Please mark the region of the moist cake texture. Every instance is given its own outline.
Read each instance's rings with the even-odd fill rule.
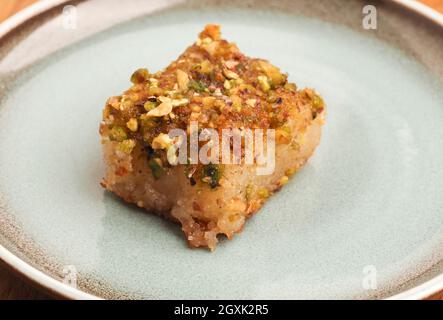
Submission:
[[[231,239],[235,233],[241,231],[247,219],[258,210],[273,193],[281,188],[312,154],[319,142],[325,111],[323,99],[312,89],[297,90],[296,85],[287,81],[287,75],[266,60],[248,57],[241,53],[235,44],[221,39],[219,25],[207,25],[193,45],[163,71],[151,73],[146,69],[136,70],[131,77],[132,86],[121,95],[109,98],[103,111],[103,120],[99,126],[106,170],[102,186],[127,202],[179,222],[190,246],[215,248],[221,235]],[[197,162],[189,160],[185,163],[177,163],[177,142],[167,134],[174,129],[182,129],[186,134],[185,139],[189,141],[192,131],[191,123],[197,124],[200,132],[206,128],[212,129],[221,134],[223,129],[237,128],[240,133],[246,129],[275,130],[275,169],[269,174],[257,175],[258,164],[245,164],[245,145],[243,139],[240,148],[240,161],[235,164]]]

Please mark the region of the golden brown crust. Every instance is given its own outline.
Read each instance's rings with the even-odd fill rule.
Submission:
[[[134,139],[138,142],[149,143],[159,134],[174,128],[187,129],[191,121],[197,121],[200,126],[218,129],[229,128],[281,128],[295,113],[301,113],[307,105],[313,118],[324,109],[323,103],[319,95],[312,90],[297,91],[295,85],[288,83],[286,74],[281,73],[279,69],[265,60],[246,57],[240,52],[235,44],[220,39],[219,26],[208,25],[201,34],[197,42],[191,46],[162,72],[150,74],[144,69],[137,70],[132,77],[134,85],[121,96],[110,97],[104,111],[104,121],[109,128],[119,126],[125,130],[128,139]],[[162,103],[166,98],[178,104],[163,116],[147,116],[147,109],[155,107]],[[137,124],[136,131],[128,128],[130,120]]]

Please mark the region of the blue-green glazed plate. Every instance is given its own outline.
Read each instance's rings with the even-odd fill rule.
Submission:
[[[43,1],[0,25],[0,258],[12,268],[43,288],[57,295],[70,298],[217,299],[322,299],[423,298],[443,288],[443,25],[441,16],[419,4],[406,1],[376,1],[372,8],[363,1],[199,1],[88,0],[84,1]],[[188,249],[178,225],[124,203],[100,187],[103,167],[98,131],[102,108],[107,98],[129,87],[129,75],[140,66],[155,71],[165,67],[196,39],[206,23],[221,23],[224,37],[235,42],[246,55],[268,59],[289,73],[290,79],[300,87],[314,87],[322,94],[329,108],[320,146],[306,166],[248,222],[243,232],[230,241],[222,241],[215,252]],[[376,20],[369,21],[367,16],[376,8]]]

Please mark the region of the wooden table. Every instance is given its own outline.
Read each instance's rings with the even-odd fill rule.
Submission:
[[[0,299],[48,299],[49,297],[24,282],[8,271],[0,267]],[[27,6],[37,1],[38,0],[0,0],[0,22],[4,20],[11,15],[21,10]],[[420,0],[424,3],[443,13],[443,0]],[[442,292],[430,298],[433,299],[439,299],[443,300],[443,292]]]

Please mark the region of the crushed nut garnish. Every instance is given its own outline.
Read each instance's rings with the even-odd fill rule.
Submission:
[[[151,110],[147,113],[147,116],[156,117],[161,117],[167,115],[172,111],[173,107],[172,103],[170,102],[163,102],[157,107]]]
[[[123,152],[127,154],[130,154],[135,146],[136,145],[136,141],[132,139],[127,139],[125,140],[124,140],[118,144],[118,150]]]
[[[173,141],[169,136],[168,134],[160,133],[158,136],[153,139],[152,143],[152,147],[154,150],[157,149],[164,149],[168,148],[171,145]]]
[[[150,85],[154,87],[158,87],[158,80],[155,78],[150,78],[149,81],[150,81]]]
[[[236,73],[228,69],[224,69],[223,71],[223,75],[224,74],[226,78],[231,79],[239,79],[239,75]]]
[[[149,72],[147,69],[143,68],[137,70],[132,74],[131,78],[131,82],[135,84],[138,84],[144,82],[149,76]]]
[[[262,89],[262,90],[266,92],[270,90],[271,88],[271,86],[267,77],[268,76],[258,76],[257,78]]]
[[[246,99],[246,104],[251,107],[255,107],[255,106],[257,102],[257,100],[255,99],[248,99],[247,101]]]
[[[233,60],[229,60],[225,62],[225,66],[229,69],[232,70],[240,63],[237,61]]]
[[[133,132],[136,132],[138,129],[138,122],[136,118],[132,118],[126,123],[128,124],[126,124],[129,129]]]
[[[150,101],[149,99],[144,105],[144,109],[148,112],[154,109],[159,104],[155,101]]]
[[[167,154],[175,161],[171,138],[160,133],[176,128],[188,130],[189,121],[197,121],[200,127],[220,129],[235,127],[274,129],[276,134],[276,142],[282,144],[290,143],[292,148],[299,148],[305,142],[301,130],[295,138],[290,131],[288,121],[294,112],[295,101],[310,106],[313,120],[323,111],[324,105],[322,98],[312,89],[298,91],[295,85],[287,82],[287,75],[265,60],[246,57],[240,52],[235,44],[220,39],[219,26],[210,25],[201,33],[197,43],[201,46],[193,45],[176,61],[163,71],[150,74],[147,69],[138,69],[131,77],[133,85],[120,96],[111,97],[108,101],[103,113],[104,126],[108,127],[109,139],[120,143],[126,140],[142,141],[143,146],[147,145],[156,152],[155,156],[165,163]],[[124,146],[131,146],[131,142],[123,142],[122,147],[126,150]],[[208,183],[212,184],[212,179],[203,177]],[[168,170],[161,165],[161,170]],[[148,159],[153,160],[154,154]]]
[[[189,77],[187,73],[179,69],[177,71],[177,78],[178,86],[181,91],[185,91],[188,89]]]
[[[120,142],[126,139],[127,139],[127,134],[124,128],[119,126],[113,126],[113,127],[110,132],[110,134],[109,136],[112,141],[118,141]]]

